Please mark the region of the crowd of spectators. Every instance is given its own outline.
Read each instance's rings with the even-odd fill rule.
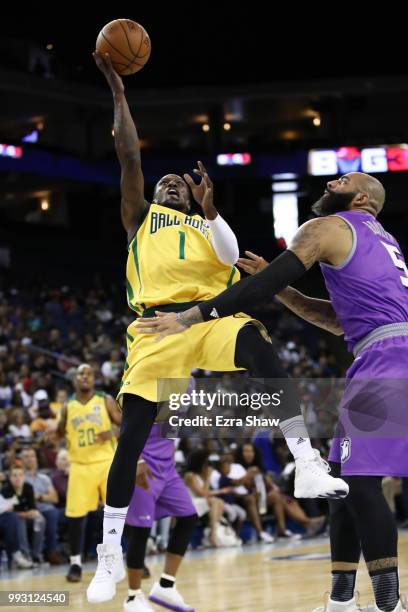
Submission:
[[[69,464],[65,443],[57,437],[56,429],[59,411],[72,391],[71,381],[76,367],[84,361],[94,368],[97,389],[116,395],[126,356],[125,330],[133,318],[124,301],[121,287],[102,288],[96,285],[86,290],[67,287],[24,290],[11,289],[0,293],[0,543],[10,563],[23,568],[46,562],[58,565],[67,561],[65,503]],[[183,473],[204,526],[204,541],[210,546],[217,546],[225,540],[225,521],[232,526],[239,543],[243,524],[249,525],[254,538],[266,542],[276,537],[293,537],[292,529],[306,536],[318,533],[325,527],[326,504],[310,502],[300,504],[293,497],[293,460],[284,441],[276,431],[266,428],[248,432],[239,439],[219,435],[213,439],[183,438],[179,440],[175,457],[178,468]],[[316,334],[312,343],[305,335],[301,323],[276,306],[273,313],[273,335],[286,368],[293,377],[300,379],[298,386],[306,421],[316,444],[326,457],[335,420],[339,391],[335,383],[344,373],[326,341]],[[244,373],[223,373],[192,371],[195,377],[202,379],[214,390],[223,391],[251,388],[252,383]],[[390,501],[402,520],[408,516],[402,502],[405,484],[394,480],[386,485]],[[91,553],[98,537],[99,517],[90,519],[86,543]]]

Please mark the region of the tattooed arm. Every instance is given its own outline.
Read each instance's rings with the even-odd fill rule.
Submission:
[[[284,304],[287,308],[300,317],[308,322],[328,331],[336,335],[343,335],[344,332],[339,323],[333,307],[330,301],[321,299],[312,298],[305,295],[291,287],[288,287],[276,296],[279,301]]]
[[[96,51],[94,55],[95,62],[105,77],[112,92],[114,103],[114,128],[115,148],[121,167],[121,216],[123,225],[128,235],[128,239],[132,238],[136,230],[138,221],[145,206],[144,193],[144,179],[141,167],[140,144],[136,128],[131,115],[125,94],[122,80],[113,67],[108,53],[103,55]]]
[[[336,314],[330,301],[308,297],[290,286],[277,294],[276,298],[295,314],[303,319],[336,335],[341,335],[344,333],[337,320]],[[250,251],[245,251],[246,257],[239,258],[237,265],[250,275],[256,274],[266,268],[269,263],[263,258]]]

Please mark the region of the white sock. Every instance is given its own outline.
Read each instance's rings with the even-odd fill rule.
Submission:
[[[121,539],[123,532],[128,506],[123,508],[115,508],[105,505],[104,511],[103,530],[103,543],[113,544],[119,546],[121,545]]]
[[[75,565],[82,566],[81,559],[81,554],[77,555],[70,556],[70,563],[71,565]]]
[[[302,415],[294,417],[280,422],[280,428],[287,442],[289,449],[295,460],[299,458],[311,459],[315,459],[315,454],[310,442],[309,435]]]
[[[139,587],[139,589],[130,589],[129,587],[128,591],[128,595],[129,597],[133,597],[137,596],[137,595],[142,593],[142,591]]]

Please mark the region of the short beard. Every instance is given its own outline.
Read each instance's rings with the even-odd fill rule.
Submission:
[[[351,202],[357,194],[356,192],[336,193],[330,191],[327,196],[325,195],[315,202],[312,207],[312,210],[316,215],[321,217],[331,215],[340,212],[347,211]]]

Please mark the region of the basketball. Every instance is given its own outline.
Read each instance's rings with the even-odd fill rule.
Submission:
[[[96,46],[96,50],[102,54],[109,53],[114,68],[119,75],[130,75],[139,71],[146,63],[150,56],[151,48],[150,39],[146,31],[140,24],[128,19],[117,19],[110,22],[104,26],[97,37]]]

